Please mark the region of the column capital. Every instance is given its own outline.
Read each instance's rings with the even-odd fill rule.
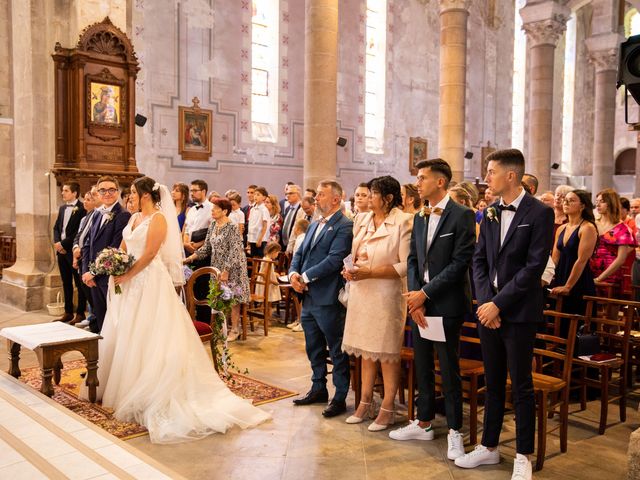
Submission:
[[[450,11],[463,10],[468,12],[469,8],[470,2],[469,0],[439,0],[440,8],[440,14]]]
[[[556,46],[558,41],[566,29],[566,24],[571,12],[569,8],[552,0],[534,4],[528,4],[519,11],[523,21],[523,29],[527,35],[527,39],[531,47],[535,47],[541,45],[551,45]]]
[[[595,66],[597,72],[613,70],[617,70],[618,66],[618,61],[619,45],[624,39],[622,35],[614,32],[606,34],[601,34],[593,35],[585,40],[586,45],[589,53],[589,62]]]

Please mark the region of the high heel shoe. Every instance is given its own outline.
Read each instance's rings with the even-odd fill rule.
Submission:
[[[375,399],[369,402],[360,401],[360,404],[368,406],[365,412],[365,417],[359,417],[354,414],[348,417],[345,421],[348,424],[355,424],[362,423],[367,417],[371,419],[375,418],[375,414],[376,404]]]
[[[371,423],[368,427],[368,431],[372,432],[376,432],[385,430],[396,422],[395,410],[389,410],[382,407],[379,409],[386,412],[391,413],[390,421],[386,424],[379,424],[375,421]]]

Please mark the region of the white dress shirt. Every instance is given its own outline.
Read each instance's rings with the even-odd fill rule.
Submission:
[[[63,222],[61,232],[61,237],[60,235],[61,240],[66,240],[66,229],[74,208],[77,206],[79,200],[77,198],[74,202],[70,202],[65,205],[67,205],[64,211]]]
[[[243,211],[239,208],[236,210],[232,210],[228,215],[229,220],[234,224],[237,225],[244,225],[245,221],[245,216]]]
[[[191,207],[187,212],[184,225],[185,232],[191,239],[191,234],[195,232],[209,227],[212,220],[211,213],[213,204],[207,200],[206,200],[200,204],[197,204]]]
[[[512,222],[516,212],[508,210],[503,210],[500,214],[500,246],[502,246],[507,233]],[[520,207],[519,206],[526,193],[525,189],[521,187],[521,192],[516,198],[510,205],[514,206],[516,209]],[[493,282],[494,287],[497,289],[498,285],[497,272]],[[501,197],[499,205],[506,206],[506,205]]]
[[[428,252],[442,215],[433,214],[429,215],[426,248]],[[429,205],[432,209],[436,208],[440,208],[444,211],[447,205],[450,200],[450,196],[447,194],[439,203],[434,206]],[[429,276],[428,267],[426,267],[424,277],[425,283],[429,283]]]
[[[112,211],[117,202],[114,202],[110,207],[102,206],[97,209],[102,215],[101,223],[100,224],[100,229],[105,224],[108,218],[108,213]]]
[[[269,238],[268,235],[271,222],[271,216],[267,208],[264,203],[259,205],[257,204],[251,208],[248,221],[247,241],[250,243],[256,243],[259,236],[262,231],[263,225],[263,221],[267,221],[267,226],[265,234],[262,239],[262,242],[266,242]]]

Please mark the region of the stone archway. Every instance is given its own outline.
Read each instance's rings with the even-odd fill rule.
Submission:
[[[636,148],[630,148],[620,152],[616,157],[615,162],[615,175],[635,175],[636,157]]]

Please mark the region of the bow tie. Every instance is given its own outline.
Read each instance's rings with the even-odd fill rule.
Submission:
[[[99,211],[103,216],[106,215],[113,213],[111,212],[113,211],[109,210],[103,209],[105,210],[99,210]]]
[[[204,205],[200,204],[199,205],[195,205],[195,209],[198,210],[204,207]]]
[[[441,216],[443,212],[443,209],[439,207],[430,207],[425,206],[423,209],[424,215],[429,215],[433,214],[436,215]]]
[[[65,204],[64,207],[67,208],[71,208],[75,207],[75,204]]]
[[[499,210],[503,211],[507,210],[508,211],[516,212],[517,208],[513,205],[507,205],[499,204],[498,207]]]

